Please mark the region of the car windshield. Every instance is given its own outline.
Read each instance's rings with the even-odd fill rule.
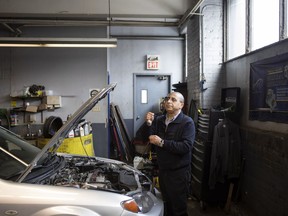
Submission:
[[[38,148],[28,143],[23,139],[22,139],[17,135],[9,131],[2,127],[0,127],[0,178],[7,179],[12,176],[20,173],[20,172],[25,170],[28,165],[35,157],[41,150]]]

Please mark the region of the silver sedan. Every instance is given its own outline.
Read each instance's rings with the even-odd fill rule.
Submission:
[[[116,84],[112,84],[103,89],[80,107],[64,125],[60,128],[43,149],[39,149],[5,128],[0,127],[0,215],[22,215],[27,216],[66,215],[101,216],[99,215],[116,216],[137,216],[135,215],[160,216],[164,214],[163,203],[159,196],[160,193],[153,187],[153,184],[147,176],[138,170],[124,162],[108,159],[88,156],[57,153],[58,148],[73,126],[102,99],[115,88]]]

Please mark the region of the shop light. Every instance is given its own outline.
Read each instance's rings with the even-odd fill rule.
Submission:
[[[29,37],[31,38],[13,37],[0,37],[0,47],[48,47],[46,48],[55,47],[59,47],[92,48],[112,48],[117,47],[117,39],[115,38],[35,38]]]

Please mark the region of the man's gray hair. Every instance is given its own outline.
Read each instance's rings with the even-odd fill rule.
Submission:
[[[180,102],[184,103],[185,100],[183,95],[179,92],[172,92],[168,95],[175,94],[176,94],[176,95]]]

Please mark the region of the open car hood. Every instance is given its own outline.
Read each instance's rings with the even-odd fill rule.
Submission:
[[[38,163],[41,158],[43,159],[42,157],[49,152],[50,155],[55,154],[57,150],[64,140],[65,138],[68,134],[81,120],[98,102],[104,98],[112,91],[113,91],[116,86],[116,83],[113,83],[108,85],[108,86],[104,88],[95,95],[87,100],[67,121],[55,134],[50,140],[43,148],[41,152],[35,157],[27,167],[25,170],[18,179],[18,182],[22,182],[25,178]]]

